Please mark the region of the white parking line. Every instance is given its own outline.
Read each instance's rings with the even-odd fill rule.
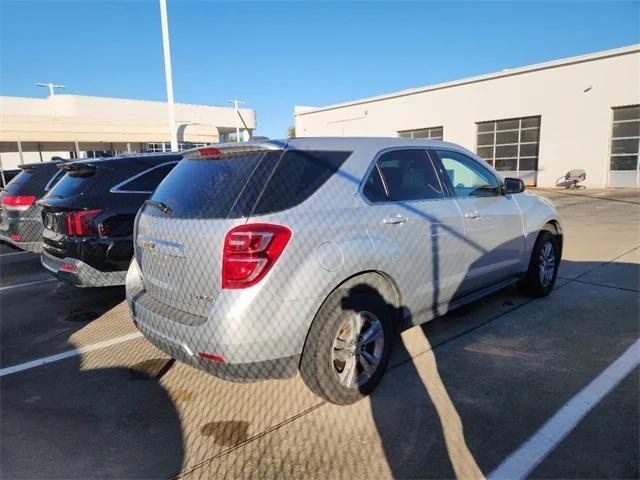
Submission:
[[[614,388],[635,368],[640,364],[640,338],[587,386],[571,399],[532,436],[494,470],[487,478],[491,480],[524,478],[528,476],[547,456],[610,391]]]
[[[57,279],[53,278],[48,278],[48,279],[36,281],[28,282],[25,283],[0,287],[0,292],[3,291],[8,290],[30,286],[59,281]]]
[[[92,344],[76,349],[71,350],[54,355],[45,357],[10,367],[0,369],[0,377],[23,371],[59,361],[68,358],[81,355],[90,352],[133,340],[143,336],[139,331],[131,334]]]
[[[31,252],[26,251],[23,251],[19,252],[13,252],[0,254],[0,257],[25,254],[30,254]]]

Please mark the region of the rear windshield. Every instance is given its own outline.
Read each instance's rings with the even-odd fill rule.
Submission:
[[[49,192],[49,197],[58,197],[63,198],[77,195],[81,193],[86,193],[95,181],[99,171],[95,170],[93,171],[80,173],[71,171],[66,173],[55,185]]]
[[[8,195],[29,195],[42,196],[45,192],[45,187],[58,170],[55,164],[46,164],[23,170],[7,184],[5,191]]]
[[[171,210],[171,216],[179,218],[234,218],[271,213],[294,207],[307,199],[314,193],[340,168],[351,152],[287,150],[284,154],[280,151],[252,152],[226,155],[212,159],[184,159],[162,182],[151,198],[153,202],[163,204]]]
[[[172,216],[183,218],[227,218],[240,194],[254,171],[259,164],[269,153],[272,158],[274,152],[266,152],[262,151],[227,155],[213,159],[185,159],[180,162],[158,187],[152,197],[152,201],[164,204],[172,210]]]

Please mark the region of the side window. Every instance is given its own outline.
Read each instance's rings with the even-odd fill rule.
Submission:
[[[477,197],[496,196],[500,194],[500,190],[498,181],[492,173],[477,162],[470,158],[462,154],[451,151],[436,151],[440,159],[457,197]]]
[[[176,163],[170,163],[152,169],[141,175],[140,175],[121,185],[116,189],[121,192],[153,192],[159,184],[168,174],[171,170],[175,167]]]
[[[363,188],[363,193],[366,198],[373,202],[383,202],[388,200],[384,185],[380,176],[377,166],[375,166],[372,170]]]
[[[284,210],[298,205],[305,201],[323,186],[342,166],[352,152],[348,151],[320,151],[298,150],[286,150],[276,167],[254,209],[253,214],[265,214]]]
[[[380,201],[400,201],[444,198],[444,192],[432,163],[426,152],[418,149],[397,150],[384,153],[377,161],[377,169],[373,170],[365,185],[363,192],[368,199],[373,202]],[[378,170],[381,175],[385,186],[381,188]]]

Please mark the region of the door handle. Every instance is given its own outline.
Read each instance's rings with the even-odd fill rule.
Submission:
[[[383,225],[384,224],[399,224],[407,222],[408,220],[407,218],[401,215],[394,215],[396,216],[389,217],[382,220]]]
[[[464,217],[470,219],[476,219],[480,217],[479,213],[476,211],[472,211],[464,214]]]

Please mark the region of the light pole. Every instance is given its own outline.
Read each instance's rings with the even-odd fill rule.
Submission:
[[[65,85],[60,85],[52,83],[54,82],[50,82],[48,83],[36,83],[35,86],[49,88],[50,96],[54,96],[55,93],[53,89],[60,88],[58,89],[67,88]]]
[[[159,0],[160,4],[161,19],[163,46],[165,73],[167,93],[169,124],[171,135],[171,151],[178,151],[178,147],[177,132],[175,122],[175,115],[174,100],[172,78],[171,61],[167,12],[166,0]]]
[[[240,122],[239,104],[243,104],[246,103],[237,99],[233,99],[235,100],[228,100],[228,103],[230,103],[234,104],[235,110],[236,138],[236,142],[240,142],[240,127],[239,120]]]

